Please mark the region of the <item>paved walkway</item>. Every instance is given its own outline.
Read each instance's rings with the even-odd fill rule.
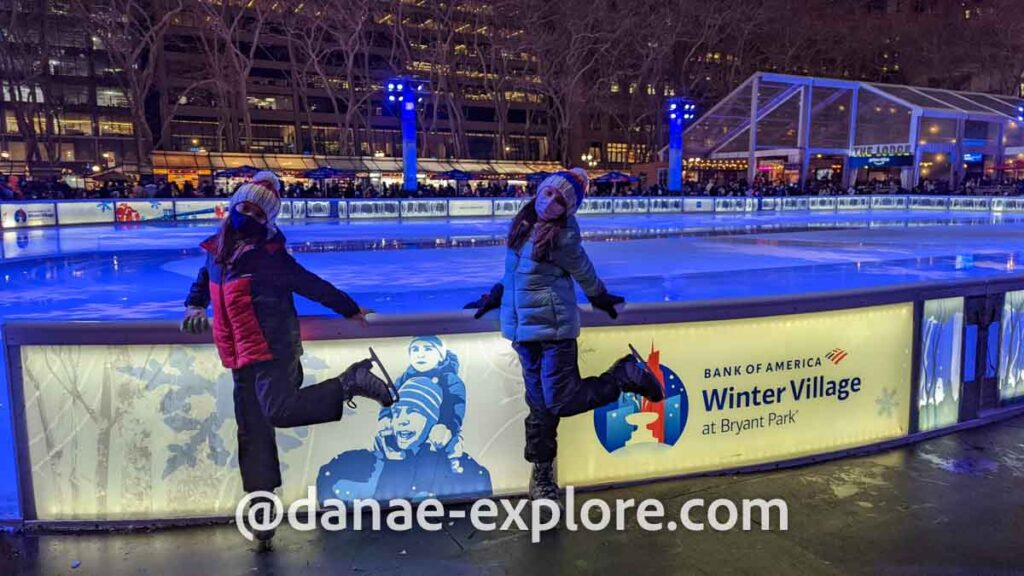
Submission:
[[[624,532],[546,534],[540,544],[530,544],[528,533],[474,532],[467,522],[458,522],[437,533],[338,533],[279,531],[274,553],[258,554],[230,525],[126,534],[0,536],[0,574],[84,575],[147,574],[400,574],[456,576],[474,574],[1024,574],[1024,417],[991,426],[942,437],[920,444],[869,456],[768,473],[674,481],[599,493],[603,499],[660,497],[669,508],[689,499],[781,497],[789,502],[790,526],[789,532],[640,532],[634,524]]]

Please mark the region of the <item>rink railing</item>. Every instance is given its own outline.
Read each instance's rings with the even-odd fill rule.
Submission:
[[[808,212],[884,211],[890,210],[1024,213],[1024,197],[998,197],[877,195],[873,196],[729,197],[626,197],[614,198],[596,197],[586,199],[580,209],[583,215],[706,213],[751,213],[801,211]],[[22,201],[0,203],[0,228],[89,224],[208,220],[224,218],[228,202],[223,199],[137,199],[111,200]],[[507,216],[515,215],[522,203],[522,199],[497,198],[493,199],[423,199],[391,200],[284,199],[280,218],[288,220],[445,218]]]
[[[558,475],[563,485],[593,488],[684,476],[769,469],[870,452],[1004,419],[1024,412],[1024,272],[997,279],[962,280],[826,293],[706,301],[630,305],[615,319],[584,309],[580,349],[581,373],[598,374],[633,345],[660,368],[670,396],[655,411],[625,396],[596,412],[565,419],[559,429]],[[0,450],[13,472],[0,485],[18,493],[5,512],[0,494],[0,524],[78,529],[191,523],[229,517],[239,496],[230,373],[221,368],[209,336],[182,335],[173,321],[141,322],[12,322],[3,326],[3,355],[13,415],[14,451]],[[392,483],[415,479],[400,496],[420,498],[432,495],[452,501],[525,493],[530,469],[522,458],[524,406],[518,361],[509,344],[497,333],[494,315],[475,321],[470,312],[371,317],[368,326],[336,318],[302,318],[306,376],[313,381],[333,375],[374,348],[394,376],[411,372],[411,342],[426,334],[443,339],[445,349],[459,356],[457,372],[468,392],[462,435],[463,472],[450,474],[445,454],[425,448],[393,458],[377,451],[378,410],[363,402],[338,423],[278,431],[286,502],[304,496],[307,483],[342,497],[385,496],[375,492],[386,475]],[[749,391],[755,388],[785,391],[740,409],[707,409],[711,390]],[[653,414],[661,416],[657,439],[646,432]],[[818,396],[791,398],[798,384]],[[849,394],[845,399],[828,390],[838,382]]]

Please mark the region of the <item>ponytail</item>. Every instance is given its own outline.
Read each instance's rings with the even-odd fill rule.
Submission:
[[[528,240],[534,239],[534,246],[531,256],[533,260],[540,262],[549,261],[553,250],[557,247],[558,238],[561,231],[567,225],[568,217],[565,213],[561,218],[552,221],[544,220],[538,222],[538,217],[536,211],[536,196],[524,204],[512,221],[506,247],[518,253]]]
[[[240,239],[240,235],[231,224],[229,218],[225,218],[222,223],[221,228],[217,236],[215,262],[223,268],[229,267],[236,249],[237,244]]]

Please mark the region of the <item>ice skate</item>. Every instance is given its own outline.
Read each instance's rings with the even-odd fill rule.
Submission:
[[[257,546],[257,552],[267,552],[273,550],[273,539],[276,531],[274,528],[266,529],[260,529],[249,527]],[[262,506],[256,510],[256,525],[260,526],[268,524],[267,514],[271,513],[272,507]],[[250,504],[250,508],[258,505],[272,502],[268,499],[264,498],[255,498]],[[244,517],[248,519],[248,514]]]
[[[534,463],[529,483],[528,496],[533,501],[546,500],[554,503],[560,510],[564,510],[559,487],[555,480],[553,462]],[[547,507],[533,509],[542,517],[535,519],[535,521],[546,524],[550,521],[553,511]]]
[[[546,462],[544,463],[534,463],[529,483],[528,493],[530,500],[550,500],[556,503],[560,508],[562,505],[560,494],[560,489],[555,480],[553,462]]]
[[[664,391],[660,383],[655,375],[639,353],[630,345],[631,354],[620,358],[611,369],[623,392],[637,393],[651,402],[658,402],[664,400]]]
[[[356,407],[354,400],[355,396],[369,398],[377,402],[384,407],[390,407],[398,398],[398,392],[386,370],[371,347],[370,350],[371,357],[355,363],[339,376],[343,390],[344,396],[343,400],[352,408]],[[383,379],[376,376],[372,371],[375,366],[380,369],[384,377]]]

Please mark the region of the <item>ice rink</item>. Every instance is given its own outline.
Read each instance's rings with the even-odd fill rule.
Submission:
[[[937,213],[896,211],[861,213],[802,213],[723,215],[580,216],[587,249],[610,290],[626,297],[628,302],[696,301],[830,292],[877,287],[892,287],[951,280],[997,278],[1023,274],[1016,269],[1024,239],[1024,215],[992,215],[985,213]],[[162,224],[4,230],[1,265],[0,318],[30,320],[105,320],[178,318],[190,283],[204,260],[197,243],[216,230],[216,224]],[[360,304],[385,315],[455,310],[476,297],[502,276],[506,219],[454,219],[358,222],[340,221],[282,224],[290,248],[301,263],[354,296]],[[297,297],[300,314],[329,314],[320,306]]]

